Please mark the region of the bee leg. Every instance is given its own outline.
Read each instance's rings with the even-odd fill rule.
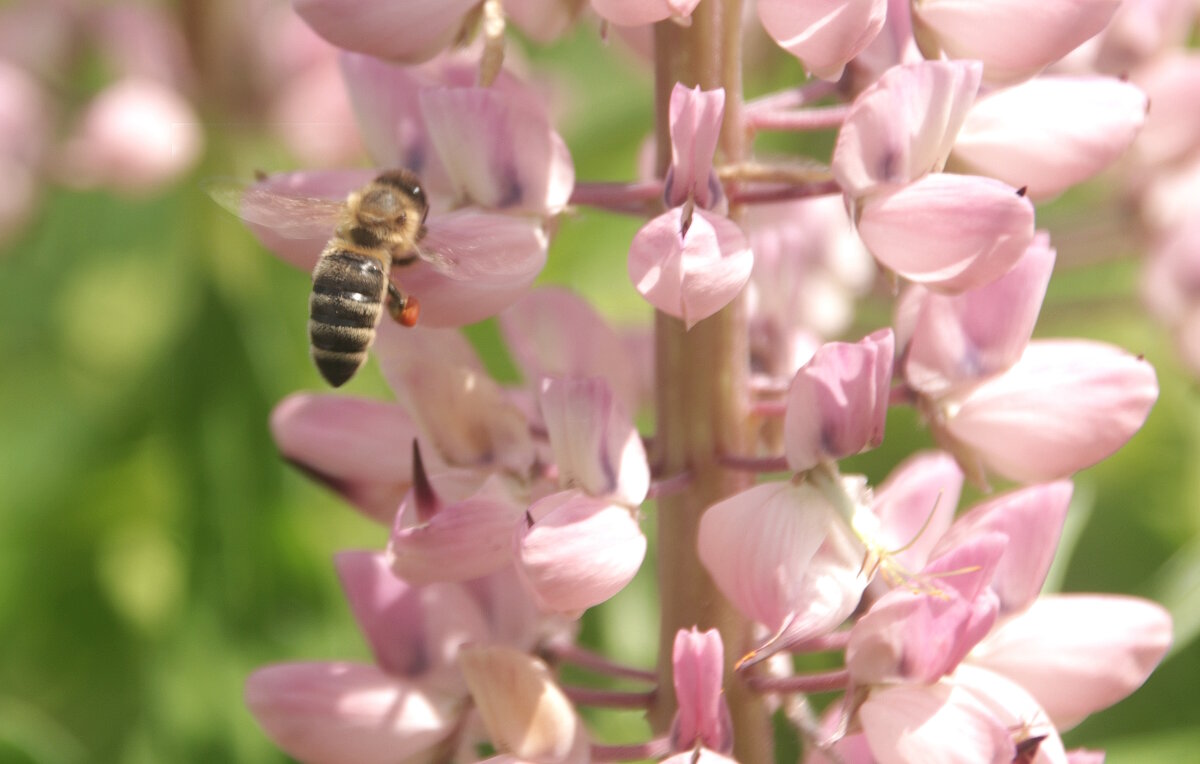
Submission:
[[[404,326],[411,327],[416,324],[419,312],[419,303],[415,298],[404,294],[389,280],[387,286],[387,292],[386,305],[389,313],[394,320]]]

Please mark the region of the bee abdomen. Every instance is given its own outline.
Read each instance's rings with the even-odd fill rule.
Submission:
[[[365,361],[382,311],[382,300],[387,286],[387,277],[377,258],[342,249],[333,249],[323,254],[313,272],[313,289],[310,299],[310,323],[311,355],[321,374],[333,386],[339,386],[349,379]]]

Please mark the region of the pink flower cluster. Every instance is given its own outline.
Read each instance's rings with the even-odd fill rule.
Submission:
[[[604,26],[688,30],[709,5],[679,0],[380,2],[369,0],[295,0],[296,11],[321,37],[342,48],[340,69],[372,162],[416,171],[430,203],[422,259],[394,276],[423,306],[418,329],[381,324],[374,348],[397,403],[328,395],[296,394],[277,407],[271,428],[284,456],[390,530],[385,551],[341,553],[336,566],[375,663],[300,663],[266,667],[249,678],[246,701],[268,736],[302,762],[470,761],[485,742],[498,762],[732,761],[744,689],[785,707],[798,692],[841,690],[821,719],[796,718],[811,762],[1068,762],[1095,756],[1065,751],[1059,733],[1138,688],[1170,645],[1171,618],[1159,605],[1132,598],[1041,593],[1072,495],[1071,475],[1110,456],[1140,429],[1159,394],[1155,372],[1144,359],[1098,341],[1032,338],[1056,256],[1047,233],[1037,230],[1035,205],[1114,164],[1148,122],[1145,90],[1094,71],[1041,74],[1103,30],[1117,11],[1114,0],[879,1],[757,2],[762,29],[813,75],[807,85],[743,104],[739,82],[707,89],[676,81],[659,87],[661,177],[630,184],[577,183],[570,152],[538,90],[501,63],[508,22],[534,41],[550,41],[593,12]],[[579,205],[646,214],[626,259],[632,285],[679,337],[695,337],[704,322],[728,321],[746,334],[745,357],[705,360],[741,367],[744,387],[724,391],[761,424],[745,453],[711,453],[706,469],[775,474],[696,507],[697,537],[658,541],[684,545],[753,639],[743,645],[703,623],[675,628],[671,665],[658,673],[618,665],[573,646],[573,621],[622,590],[648,558],[642,507],[649,497],[687,493],[706,473],[657,474],[633,419],[651,400],[651,344],[643,331],[622,335],[570,290],[534,287],[561,213]],[[314,203],[333,208],[378,171],[326,170],[270,175],[246,191],[239,210],[263,243],[294,264],[311,269],[332,231],[303,213]],[[672,678],[672,722],[643,746],[603,746],[591,740],[577,705],[651,706],[667,689],[612,694],[560,684],[553,667],[565,660],[648,683]],[[942,450],[914,454],[877,487],[837,463],[883,442],[889,409],[913,405]],[[829,164],[730,155],[729,133],[838,128]],[[456,327],[494,316],[524,382],[498,384]],[[855,342],[826,342],[846,329],[879,268],[894,277],[893,321]],[[826,675],[794,674],[790,653],[840,649],[845,667]],[[1017,485],[955,516],[964,479]],[[738,26],[741,3],[727,2],[717,19]],[[659,333],[659,369],[671,362],[668,332]],[[449,49],[478,30],[480,43]],[[833,94],[848,104],[812,105]]]

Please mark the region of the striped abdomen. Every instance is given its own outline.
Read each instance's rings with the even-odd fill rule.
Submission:
[[[310,317],[309,326],[312,358],[323,377],[335,388],[349,379],[365,361],[382,311],[382,303],[387,289],[388,277],[379,259],[330,244],[319,260],[313,272],[313,290],[310,297]]]

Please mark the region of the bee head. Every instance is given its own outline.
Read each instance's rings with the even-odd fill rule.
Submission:
[[[413,173],[406,170],[396,170],[380,175],[358,195],[357,199],[351,198],[350,203],[359,224],[377,234],[381,240],[396,238],[406,241],[414,241],[419,238],[428,212],[428,202],[420,182]]]

